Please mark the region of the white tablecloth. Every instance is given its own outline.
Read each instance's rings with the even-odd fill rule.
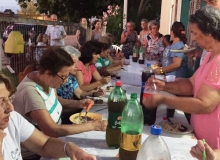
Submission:
[[[61,138],[67,141],[73,142],[76,144],[86,151],[92,154],[96,155],[98,160],[117,160],[120,158],[116,157],[118,153],[118,149],[109,149],[105,141],[105,132],[91,131],[92,132],[87,132],[79,134],[63,137]],[[194,158],[190,155],[189,150],[190,152],[191,147],[195,145],[197,141],[194,139],[192,139],[192,134],[181,135],[169,133],[164,131],[162,135],[169,148],[171,154],[172,160],[194,160]],[[104,103],[104,105],[96,105],[91,108],[91,112],[95,112],[99,113],[103,115],[103,119],[107,119],[108,116],[107,105],[108,104]],[[138,97],[139,97],[140,87],[128,85],[124,84],[123,87],[126,91],[128,99],[129,97],[131,92],[135,92],[138,93]],[[173,119],[183,124],[187,125],[187,121],[182,111],[176,111]],[[159,109],[158,107],[156,124],[158,124],[166,115],[166,107],[162,105]],[[142,137],[143,135],[142,142],[146,139],[149,134],[150,130],[150,126],[144,126],[143,132]],[[104,97],[104,101],[106,102],[109,94],[107,91],[107,95]],[[59,160],[69,160],[69,158],[63,158]],[[43,160],[47,160],[49,159],[43,158],[41,159]],[[113,80],[111,83],[115,83]],[[113,84],[108,84],[111,85]]]

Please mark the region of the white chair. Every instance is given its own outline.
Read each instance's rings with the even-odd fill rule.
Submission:
[[[113,49],[116,51],[116,55],[120,50],[121,52],[122,48],[116,45],[112,45]]]

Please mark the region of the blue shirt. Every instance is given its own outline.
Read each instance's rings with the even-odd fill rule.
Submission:
[[[173,57],[178,57],[182,59],[182,62],[180,67],[174,71],[168,72],[167,71],[166,75],[176,75],[174,76],[179,77],[186,78],[187,76],[187,71],[188,59],[184,53],[178,53],[180,52],[176,53],[169,50],[174,50],[184,48],[185,46],[183,42],[181,41],[178,42],[172,45],[167,47],[164,51],[163,55],[162,64],[163,68],[165,66],[171,65],[169,64],[173,63]]]
[[[58,88],[57,88],[56,92],[57,90],[57,95],[65,99],[73,99],[74,91],[76,89],[79,87],[78,84],[78,83],[75,77],[73,76],[69,76],[68,78],[68,82],[63,84]]]

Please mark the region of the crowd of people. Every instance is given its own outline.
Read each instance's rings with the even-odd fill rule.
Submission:
[[[51,16],[52,25],[48,25],[46,32],[39,34],[34,45],[35,32],[32,30],[28,32],[29,37],[27,41],[28,46],[37,45],[37,50],[36,59],[38,63],[38,70],[29,73],[15,89],[9,79],[0,71],[0,145],[3,151],[0,155],[0,159],[11,159],[11,153],[16,152],[14,159],[37,160],[42,156],[54,158],[64,157],[68,156],[72,159],[96,160],[95,156],[87,153],[73,143],[61,141],[58,137],[70,135],[90,131],[106,131],[107,120],[97,120],[82,124],[72,124],[69,120],[69,116],[75,113],[79,113],[90,104],[92,100],[86,97],[97,97],[105,95],[105,91],[101,88],[110,82],[112,74],[122,68],[126,59],[133,55],[133,46],[144,47],[144,56],[146,60],[157,61],[160,66],[154,70],[155,74],[170,75],[176,75],[176,82],[168,82],[160,81],[153,76],[147,80],[156,84],[158,91],[164,91],[177,96],[168,96],[160,93],[156,93],[143,101],[146,108],[151,109],[157,107],[161,104],[165,104],[169,107],[167,110],[167,117],[173,117],[176,109],[181,110],[187,114],[187,119],[193,127],[195,135],[197,139],[206,139],[206,144],[199,140],[197,145],[192,148],[190,153],[198,159],[202,159],[203,150],[207,152],[207,159],[213,160],[220,159],[220,133],[219,129],[220,97],[219,85],[220,69],[219,61],[220,45],[220,10],[220,0],[205,0],[207,6],[200,9],[190,16],[189,22],[192,38],[200,48],[204,49],[202,57],[203,61],[200,66],[191,77],[188,73],[189,71],[187,54],[181,53],[176,53],[170,50],[184,49],[187,40],[186,38],[185,27],[182,22],[174,22],[171,27],[170,35],[163,35],[159,32],[160,26],[156,20],[147,21],[147,19],[141,19],[140,24],[142,29],[139,34],[134,29],[135,27],[132,21],[127,22],[126,28],[121,34],[121,40],[123,57],[119,59],[114,55],[115,51],[112,47],[114,36],[109,33],[103,35],[101,29],[101,23],[99,19],[93,23],[94,27],[91,34],[90,40],[85,40],[85,33],[76,29],[76,40],[77,45],[69,46],[65,45],[66,32],[63,26],[57,24],[57,15],[53,14]],[[80,23],[86,30],[87,22],[86,18],[81,18]],[[57,146],[55,151],[52,146]]]

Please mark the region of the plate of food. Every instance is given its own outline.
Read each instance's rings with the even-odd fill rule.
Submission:
[[[163,129],[165,131],[176,134],[183,134],[181,135],[187,134],[193,132],[193,127],[190,125],[182,124],[178,122],[172,120],[172,123],[168,122],[170,121],[164,120],[159,123],[159,124]]]
[[[90,122],[96,120],[102,120],[102,115],[98,113],[88,112],[87,115],[87,120],[86,122],[85,116],[86,112],[81,112],[79,113],[78,113],[71,115],[69,119],[72,123],[79,124]]]
[[[193,47],[189,47],[189,46],[185,44],[185,47],[184,48],[171,50],[170,51],[177,53],[186,53],[191,51],[197,48]]]

